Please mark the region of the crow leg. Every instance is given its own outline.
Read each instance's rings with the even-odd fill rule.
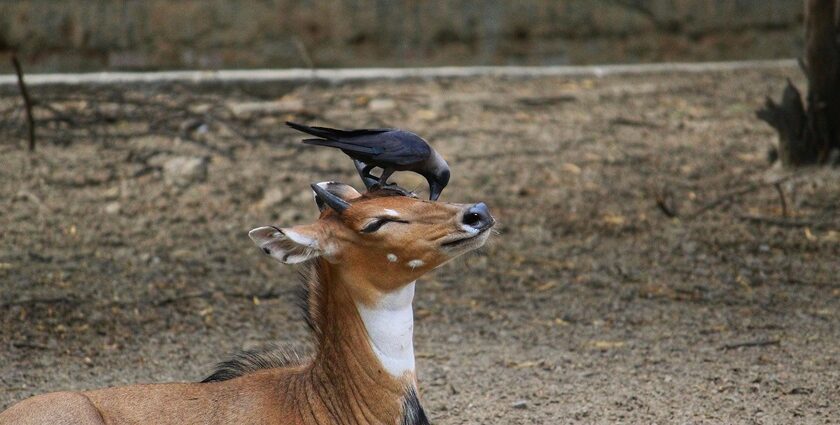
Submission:
[[[375,166],[366,164],[358,160],[354,159],[354,163],[356,167],[358,173],[364,184],[367,189],[370,189],[373,185],[377,183],[378,178],[370,173]]]
[[[372,165],[366,165],[363,169],[361,173],[363,178],[378,179],[380,179],[377,177],[370,173],[376,167]]]
[[[387,185],[387,179],[396,171],[392,168],[385,168],[379,178],[379,183],[382,187],[383,186]]]

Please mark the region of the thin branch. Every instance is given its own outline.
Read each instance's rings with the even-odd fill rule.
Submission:
[[[720,349],[726,351],[739,348],[750,347],[757,347],[776,346],[780,344],[780,339],[765,339],[761,340],[757,340],[734,343],[725,344]]]
[[[776,182],[774,185],[779,195],[783,217],[788,217],[788,210],[785,195],[780,182]]]
[[[705,204],[688,216],[689,219],[694,219],[707,212],[714,209],[727,202],[729,202],[739,197],[759,190],[767,186],[771,185],[775,186],[780,184],[795,177],[795,173],[787,176],[779,178],[771,182],[755,182],[725,194]]]
[[[692,219],[696,218],[708,211],[712,210],[723,204],[743,195],[756,191],[766,184],[754,183],[744,187],[727,193],[705,204],[688,216]]]
[[[35,134],[35,125],[32,110],[32,103],[24,80],[22,68],[19,61],[14,54],[11,59],[16,72],[18,84],[25,106],[27,116],[29,143],[29,151],[34,151],[36,143]]]
[[[655,192],[655,199],[657,207],[669,218],[674,218],[679,216],[676,206],[673,205],[672,198],[666,187],[661,190]]]

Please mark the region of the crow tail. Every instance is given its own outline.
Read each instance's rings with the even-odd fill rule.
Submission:
[[[333,129],[322,127],[312,127],[292,122],[286,122],[286,125],[292,128],[305,133],[322,138],[327,139],[333,139],[340,136],[341,131]]]
[[[314,126],[308,126],[291,122],[286,122],[286,125],[297,130],[320,138],[334,140],[339,140],[382,133],[392,130],[390,129],[369,129],[347,130],[342,130],[324,127]]]

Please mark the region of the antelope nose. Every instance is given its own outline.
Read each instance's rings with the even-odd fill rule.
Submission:
[[[463,224],[474,228],[478,230],[483,230],[493,225],[495,221],[489,211],[488,207],[482,201],[470,207],[465,213],[462,219]]]

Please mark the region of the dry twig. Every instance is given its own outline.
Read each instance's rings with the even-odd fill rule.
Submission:
[[[720,349],[726,351],[739,348],[750,347],[757,347],[776,346],[780,344],[780,339],[760,339],[762,340],[757,340],[741,342],[725,344]]]
[[[35,137],[35,126],[32,108],[32,103],[24,80],[22,68],[19,61],[14,54],[11,59],[17,76],[18,85],[23,99],[27,117],[29,145],[29,150],[34,151],[36,142]]]
[[[788,217],[788,212],[786,198],[780,182],[776,182],[774,185],[779,195],[782,211],[783,218],[784,217]]]
[[[797,174],[792,174],[776,179],[770,182],[754,182],[741,188],[729,192],[705,204],[692,213],[688,215],[688,219],[693,219],[728,202],[730,202],[741,196],[754,192],[771,185],[776,186],[797,176]]]

